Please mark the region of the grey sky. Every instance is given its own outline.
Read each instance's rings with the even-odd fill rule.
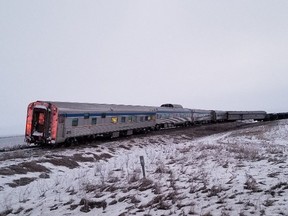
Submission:
[[[26,107],[31,101],[42,100],[106,103],[157,105],[168,102],[181,104],[185,107],[194,108],[229,110],[264,110],[271,112],[288,111],[287,85],[288,71],[288,0],[269,1],[268,0],[214,1],[185,0],[177,1],[164,0],[160,1],[119,1],[115,0],[91,1],[56,0],[42,1],[20,1],[0,0],[0,71],[1,75],[0,96],[0,135],[23,134],[25,129]]]

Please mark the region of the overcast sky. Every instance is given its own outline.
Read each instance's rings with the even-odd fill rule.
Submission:
[[[19,1],[0,0],[0,72],[1,76],[0,91],[0,135],[24,134],[27,106],[31,101],[40,100],[147,105],[157,106],[167,102],[180,104],[188,108],[195,108],[229,110],[264,110],[270,112],[288,111],[288,0],[282,0],[233,0],[222,1],[218,0],[185,0],[175,1],[165,0],[159,1],[115,0],[79,0]]]

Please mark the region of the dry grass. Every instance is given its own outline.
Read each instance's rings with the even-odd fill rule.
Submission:
[[[0,154],[0,161],[4,161],[14,159],[21,159],[26,158],[29,156],[25,154],[25,151],[24,153],[21,151],[13,151],[11,152],[5,152],[4,154],[4,152]]]
[[[155,173],[160,173],[161,174],[166,173],[170,173],[170,170],[167,168],[166,168],[164,163],[162,162],[160,162],[157,167],[155,171]],[[176,162],[174,160],[172,164]]]
[[[105,210],[107,206],[107,202],[105,200],[101,201],[94,201],[83,198],[82,198],[79,204],[79,205],[83,206],[80,209],[81,212],[85,212],[86,213],[91,211],[92,209],[97,208],[103,208],[103,210]]]
[[[140,182],[139,187],[138,185],[138,190],[140,191],[144,191],[152,188],[153,186],[153,181],[149,179],[145,178],[143,178]]]
[[[13,183],[8,183],[6,184],[13,188],[20,187],[18,186],[23,186],[29,184],[35,180],[38,179],[34,177],[32,178],[24,177],[19,179],[13,180]]]
[[[6,216],[13,212],[13,209],[8,209],[0,212],[0,216]]]
[[[133,174],[129,176],[128,182],[129,184],[137,182],[140,180],[140,173],[138,172],[133,172]]]
[[[60,158],[54,158],[41,160],[41,162],[47,162],[52,164],[56,166],[64,166],[69,168],[72,169],[79,167],[79,164],[75,161],[70,158],[70,157],[63,156]]]
[[[211,189],[210,188],[207,196],[207,197],[218,196],[219,193],[223,191],[223,188],[221,186],[217,186],[213,185]]]
[[[247,176],[247,179],[245,183],[244,184],[244,189],[251,190],[253,192],[261,192],[263,191],[259,188],[258,184],[255,179],[251,176]]]
[[[95,160],[94,156],[93,158],[91,157],[83,157],[83,155],[81,154],[75,154],[70,158],[78,162],[94,162]]]
[[[103,153],[99,155],[99,159],[107,161],[107,159],[109,159],[113,157],[111,154],[105,153]]]
[[[7,175],[22,174],[26,174],[29,172],[50,172],[50,170],[43,166],[39,164],[35,161],[30,161],[32,162],[26,162],[20,163],[16,165],[13,165],[6,167],[0,169],[0,175]]]
[[[129,150],[132,148],[124,145],[119,145],[119,147],[124,149]]]
[[[257,161],[261,160],[265,158],[264,156],[260,154],[260,152],[256,149],[250,146],[244,145],[232,144],[234,145],[230,145],[227,149],[227,151],[235,154],[235,158],[238,159],[244,160]]]

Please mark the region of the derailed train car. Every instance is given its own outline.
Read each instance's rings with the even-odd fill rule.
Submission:
[[[251,119],[256,120],[264,120],[266,117],[267,113],[264,111],[227,111],[227,119],[228,121],[243,120],[247,120]]]
[[[138,132],[144,132],[152,130],[158,130],[162,128],[166,128],[199,124],[215,123],[229,121],[252,119],[257,120],[264,120],[266,116],[266,112],[260,111],[222,111],[212,110],[190,109],[184,108],[180,105],[170,104],[164,104],[159,107],[104,104],[80,103],[42,101],[37,101],[29,104],[27,112],[25,139],[27,143],[42,144],[70,143],[77,140],[93,138],[98,136],[102,136],[114,138],[123,135],[131,135]]]
[[[69,142],[80,137],[97,136],[97,135],[115,137],[122,135],[130,135],[134,131],[149,130],[155,126],[156,116],[156,112],[155,107],[141,106],[114,105],[79,103],[57,102],[46,102],[39,101],[31,103],[28,107],[25,136],[26,138],[26,142],[40,144],[44,143],[48,144],[61,143],[66,141]]]
[[[195,124],[211,123],[214,119],[212,119],[216,116],[213,116],[213,114],[212,110],[195,109],[191,109],[192,117],[192,123]]]
[[[175,104],[164,104],[160,107],[156,108],[156,123],[155,127],[156,129],[173,127],[176,126],[187,126],[191,124],[192,118],[192,114],[190,109],[183,108],[181,105]]]

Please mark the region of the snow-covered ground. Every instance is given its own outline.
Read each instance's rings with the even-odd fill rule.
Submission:
[[[0,150],[2,150],[10,148],[16,148],[20,146],[26,145],[24,141],[24,136],[22,135],[18,135],[20,136],[14,136],[0,137]]]
[[[23,154],[23,150],[7,153],[3,152],[0,156],[0,212],[4,215],[108,215],[207,215],[288,215],[288,120],[281,120],[246,129],[242,129],[204,137],[193,140],[184,134],[180,136],[153,136],[108,142],[100,146],[63,150],[48,150],[44,153],[34,154],[30,151]],[[144,156],[145,164],[146,178],[143,178],[139,156]]]

